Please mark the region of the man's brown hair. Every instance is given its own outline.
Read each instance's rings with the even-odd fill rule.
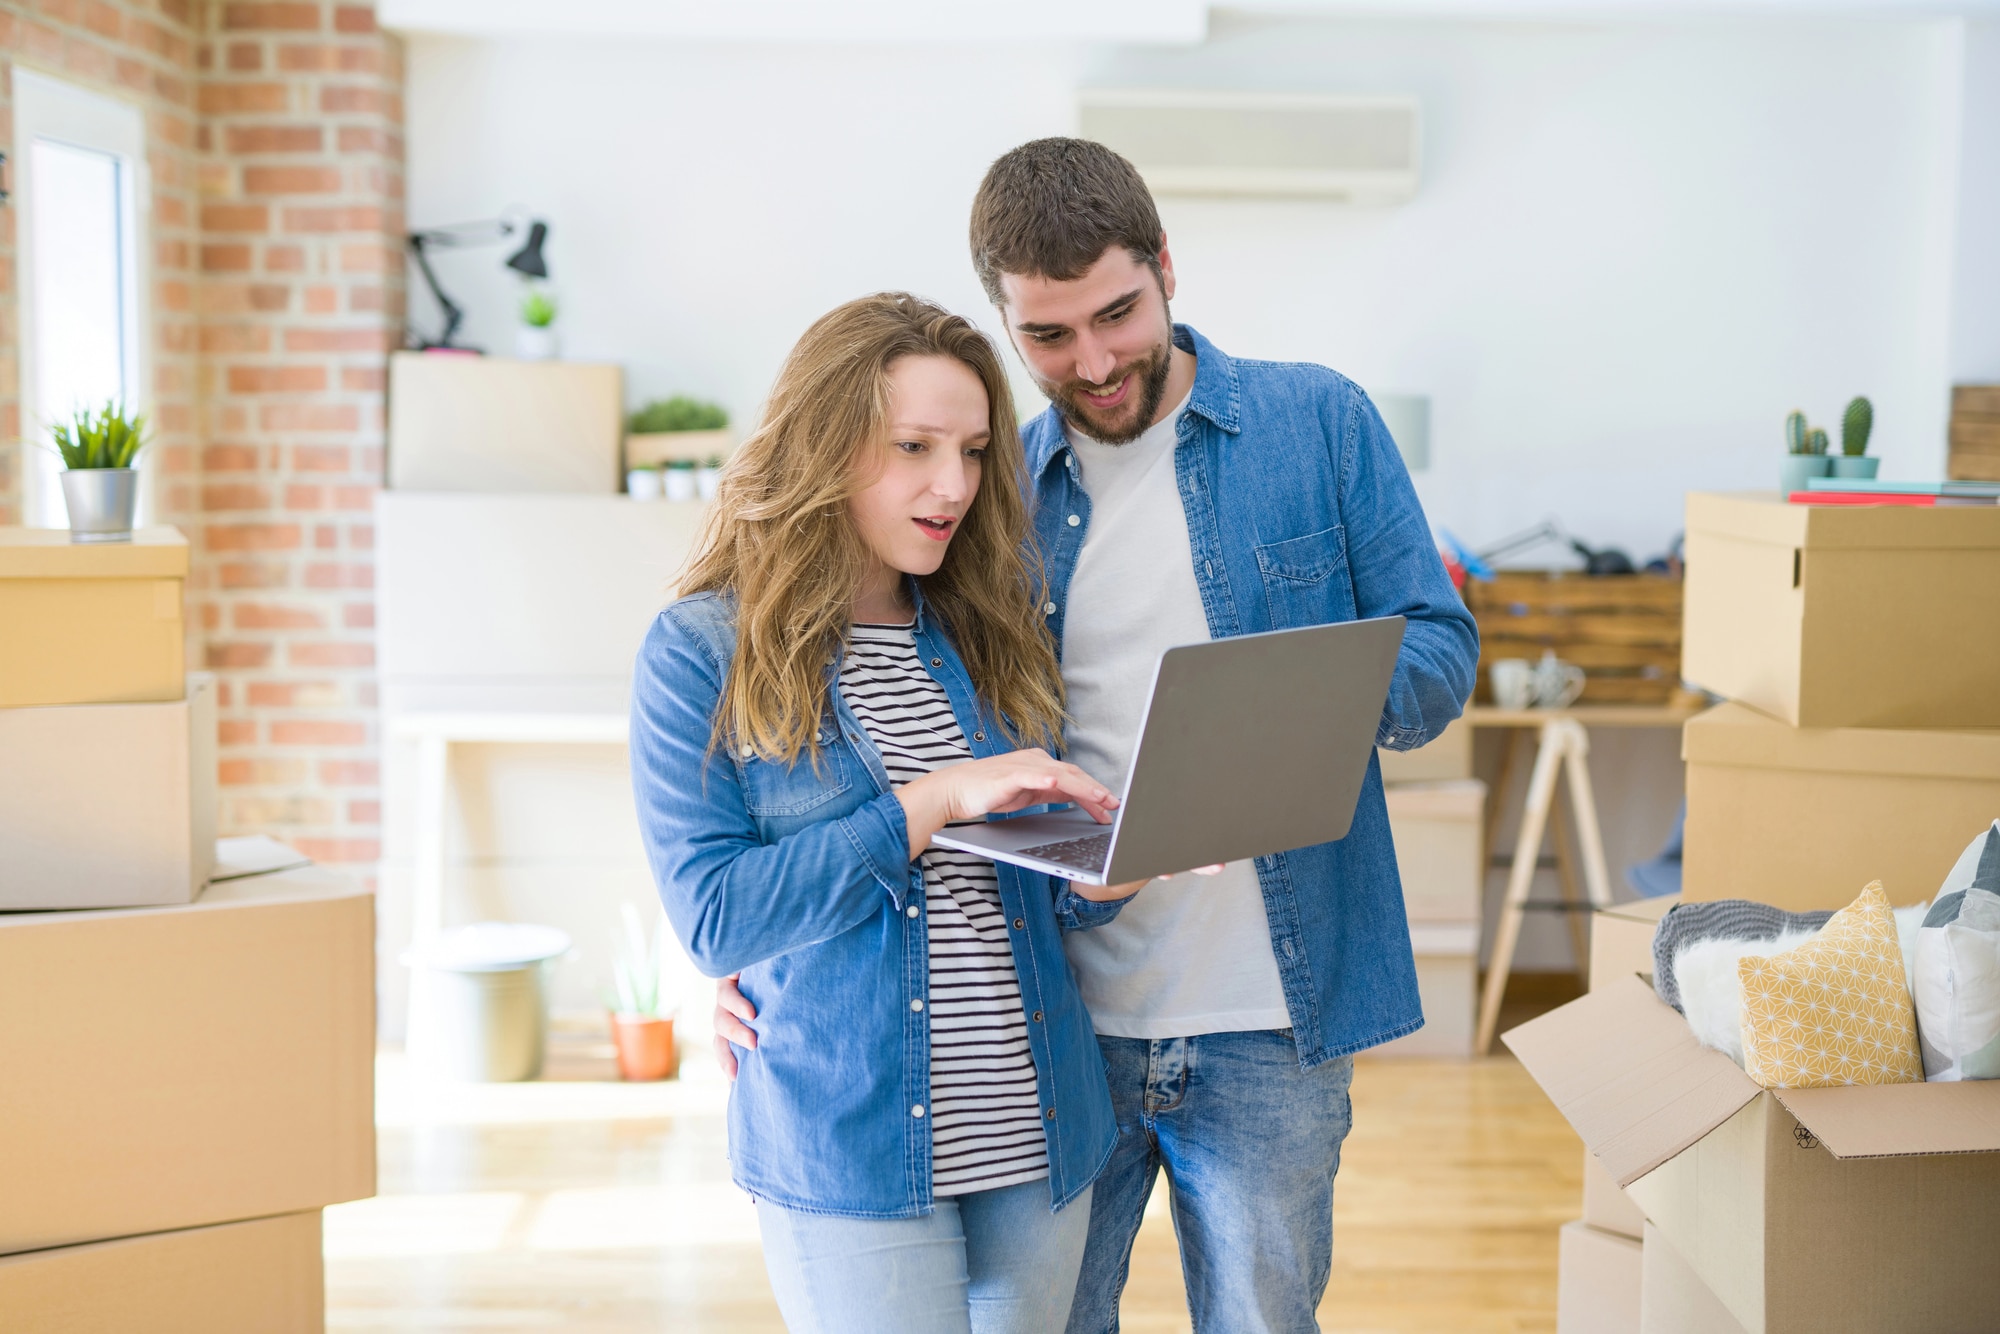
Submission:
[[[991,302],[1003,305],[1002,274],[1069,281],[1085,273],[1112,245],[1119,245],[1158,274],[1163,229],[1151,195],[1133,164],[1112,150],[1092,141],[1061,136],[1034,140],[1010,151],[992,163],[976,195],[971,215],[970,240],[974,268]]]

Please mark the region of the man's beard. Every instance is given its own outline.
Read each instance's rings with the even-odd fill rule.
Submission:
[[[1172,343],[1170,337],[1144,359],[1120,368],[1106,379],[1112,384],[1126,376],[1138,376],[1133,388],[1138,391],[1113,411],[1128,412],[1136,402],[1137,410],[1122,426],[1113,426],[1105,421],[1080,397],[1084,381],[1071,380],[1059,386],[1043,385],[1044,391],[1066,417],[1091,439],[1106,444],[1121,445],[1135,440],[1154,423],[1162,403],[1171,366]]]

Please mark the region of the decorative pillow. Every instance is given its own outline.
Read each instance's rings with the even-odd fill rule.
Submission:
[[[1837,913],[1813,940],[1778,955],[1744,958],[1737,964],[1744,997],[1742,1029],[1746,1073],[1763,1087],[1816,1087],[1922,1081],[1914,1015],[1893,913],[1879,881],[1870,884],[1856,901]]]
[[[1737,964],[1747,956],[1765,957],[1787,951],[1816,937],[1817,929],[1789,930],[1773,938],[1749,939],[1728,936],[1695,940],[1682,946],[1673,957],[1672,970],[1679,1005],[1697,1041],[1730,1057],[1739,1067],[1743,1067],[1743,992]],[[1831,911],[1819,915],[1831,918]]]
[[[1913,984],[1925,1076],[1932,1081],[2000,1078],[2000,819],[1974,840],[1946,880],[1918,935]]]

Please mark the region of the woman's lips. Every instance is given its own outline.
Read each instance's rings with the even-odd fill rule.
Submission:
[[[929,539],[941,542],[948,541],[952,534],[957,520],[948,516],[935,516],[933,517],[917,517],[912,520]]]

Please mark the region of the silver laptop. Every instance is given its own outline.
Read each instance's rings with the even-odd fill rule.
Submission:
[[[931,842],[1090,884],[1116,884],[1333,841],[1347,835],[1364,781],[1405,627],[1403,616],[1235,637],[1169,649],[1161,655],[1121,804],[1107,827],[1077,809],[956,826],[936,834]]]

